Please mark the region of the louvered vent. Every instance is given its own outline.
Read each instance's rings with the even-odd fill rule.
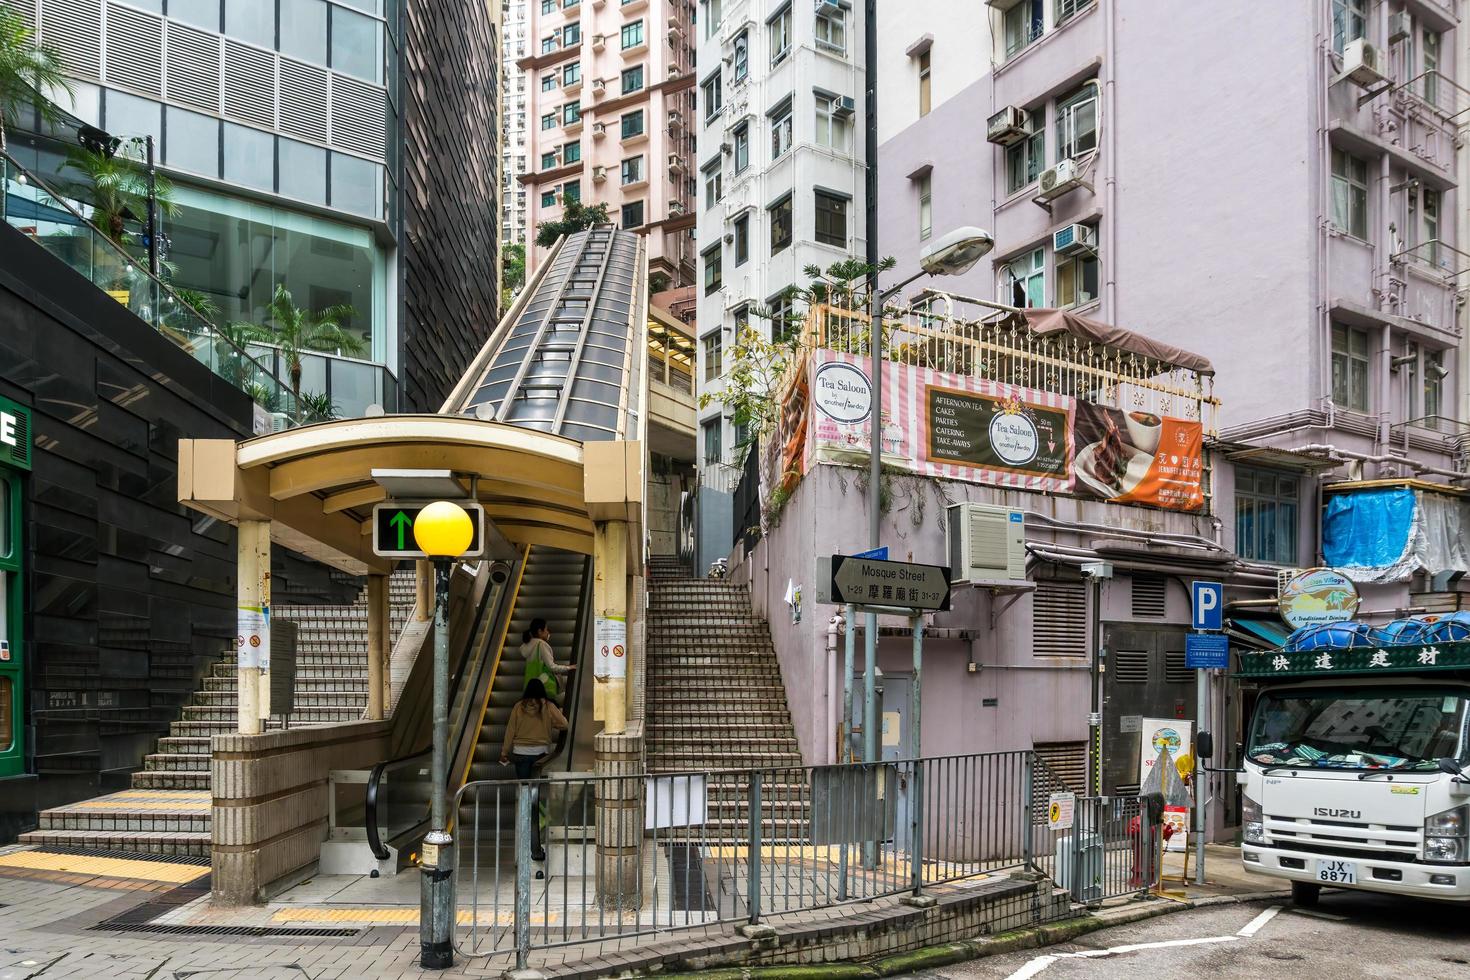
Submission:
[[[1131,577],[1132,584],[1131,593],[1131,609],[1133,617],[1161,618],[1165,615],[1166,579],[1162,575],[1134,572]]]
[[[324,145],[329,140],[328,89],[328,71],[282,57],[280,61],[280,130]]]
[[[99,79],[101,72],[101,20],[96,0],[42,0],[41,7],[40,41],[55,48],[69,74],[84,78]]]
[[[1144,684],[1148,680],[1150,656],[1148,650],[1130,650],[1123,649],[1110,652],[1109,657],[1110,663],[1109,670],[1113,673],[1114,683],[1133,684]]]
[[[1191,683],[1194,674],[1186,665],[1185,654],[1183,650],[1171,650],[1164,653],[1165,670],[1165,678],[1168,683],[1183,684]]]
[[[1033,809],[1041,820],[1045,819],[1049,795],[1054,792],[1071,792],[1082,794],[1087,793],[1087,742],[1036,743],[1034,747],[1038,764],[1034,768]]]
[[[31,464],[32,438],[29,428],[31,422],[29,413],[16,413],[13,431],[15,443],[10,449],[10,457],[17,465],[29,468]]]
[[[220,113],[220,40],[218,36],[170,20],[167,25],[166,93],[169,100],[214,114]]]
[[[19,17],[20,21],[34,37],[37,23],[38,0],[0,0],[0,7],[8,8]]]
[[[1039,656],[1057,656],[1086,657],[1086,638],[1087,620],[1085,585],[1081,582],[1039,580],[1033,596],[1033,654]]]
[[[275,128],[276,123],[275,86],[275,58],[269,53],[243,45],[225,38],[223,101],[225,114],[254,122],[265,127]]]
[[[386,155],[386,119],[387,103],[385,90],[362,83],[335,73],[332,78],[332,145],[379,157]]]
[[[162,94],[162,18],[133,8],[107,3],[107,44],[106,75],[109,82],[157,96]]]

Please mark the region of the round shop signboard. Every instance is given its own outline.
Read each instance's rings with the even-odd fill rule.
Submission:
[[[857,424],[869,418],[872,406],[872,387],[869,378],[855,365],[844,362],[832,362],[821,366],[816,372],[813,393],[813,402],[822,413],[840,424]]]
[[[1316,568],[1298,572],[1281,587],[1278,601],[1281,618],[1290,626],[1297,628],[1351,620],[1356,614],[1360,603],[1360,597],[1353,582],[1337,571],[1325,568]]]

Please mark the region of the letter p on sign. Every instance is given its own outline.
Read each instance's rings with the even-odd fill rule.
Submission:
[[[1192,628],[1196,630],[1209,631],[1220,631],[1223,627],[1223,586],[1215,582],[1193,581],[1191,587],[1193,617]]]

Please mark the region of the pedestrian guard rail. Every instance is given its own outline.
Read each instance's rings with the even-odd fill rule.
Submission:
[[[1157,872],[1152,829],[1139,797],[1072,797],[1070,827],[1050,818],[1050,794],[1066,784],[1031,751],[1015,751],[827,766],[716,770],[629,776],[561,774],[535,780],[469,782],[457,793],[456,949],[466,957],[513,953],[523,967],[530,950],[728,922],[756,923],[767,917],[904,894],[983,876],[1019,872],[1041,873],[1069,892],[1072,902],[1089,904],[1146,890]]]

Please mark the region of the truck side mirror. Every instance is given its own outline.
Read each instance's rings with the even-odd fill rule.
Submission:
[[[1196,750],[1195,754],[1200,763],[1201,767],[1213,756],[1213,741],[1212,734],[1207,731],[1199,731],[1196,736]]]
[[[1457,776],[1465,776],[1464,768],[1454,759],[1449,757],[1445,757],[1437,759],[1437,766],[1439,771],[1446,774]]]

